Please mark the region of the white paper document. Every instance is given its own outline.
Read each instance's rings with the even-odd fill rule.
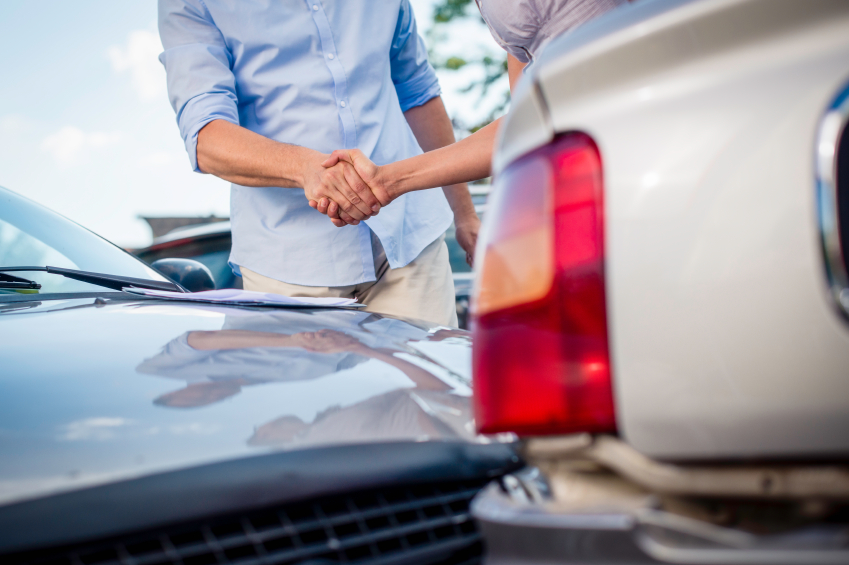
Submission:
[[[363,307],[355,299],[345,298],[319,297],[315,298],[301,297],[289,297],[276,294],[242,290],[238,289],[222,289],[191,293],[185,293],[136,288],[124,289],[128,292],[154,297],[184,301],[225,304],[254,305],[267,305],[297,307],[308,307],[312,306],[327,307]]]

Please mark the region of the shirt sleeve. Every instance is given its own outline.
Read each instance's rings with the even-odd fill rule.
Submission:
[[[209,12],[202,0],[159,0],[159,31],[164,50],[159,59],[166,69],[169,100],[176,113],[178,126],[194,171],[200,172],[197,163],[197,137],[200,130],[211,121],[221,119],[239,125],[238,102],[235,85],[235,77],[232,71],[232,56],[219,29],[215,25]]]
[[[478,2],[481,14],[494,39],[502,48],[521,62],[528,63],[532,60],[534,42],[539,39],[540,23],[534,0],[489,0]],[[545,4],[560,5],[575,0],[550,0]]]
[[[390,51],[391,75],[398,96],[402,111],[421,105],[433,98],[440,95],[441,91],[435,71],[428,61],[426,48],[423,40],[417,31],[415,16],[408,0],[402,0],[393,40]]]

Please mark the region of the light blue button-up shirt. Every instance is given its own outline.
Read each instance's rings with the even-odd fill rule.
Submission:
[[[437,78],[429,62],[408,0],[159,0],[159,28],[164,50],[160,58],[167,71],[169,97],[193,168],[197,171],[197,132],[212,120],[223,119],[270,138],[328,153],[339,148],[359,148],[379,166],[422,153],[402,112],[440,95]],[[312,286],[343,286],[376,280],[370,230],[376,234],[384,248],[391,268],[403,267],[450,227],[453,215],[441,190],[435,189],[406,193],[359,226],[334,227],[327,217],[310,208],[303,189],[231,185],[231,219],[233,242],[230,260],[237,273],[239,265],[266,276],[289,283]]]

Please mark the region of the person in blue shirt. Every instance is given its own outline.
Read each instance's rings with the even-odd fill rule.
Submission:
[[[293,296],[356,297],[372,311],[456,325],[455,298],[444,234],[454,220],[459,243],[468,254],[473,251],[480,225],[465,183],[409,193],[396,198],[372,191],[347,161],[326,168],[322,165],[334,148],[357,149],[377,164],[388,164],[454,143],[453,129],[440,97],[441,92],[408,0],[159,0],[159,31],[165,51],[159,57],[167,72],[169,96],[193,169],[231,181],[232,268],[243,278],[244,288]],[[309,202],[327,201],[337,227],[310,206]]]

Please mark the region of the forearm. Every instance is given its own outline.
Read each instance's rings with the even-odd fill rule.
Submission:
[[[508,54],[507,58],[508,66],[508,72],[509,88],[512,94],[516,85],[520,79],[523,71],[527,64],[520,61],[512,55]]]
[[[303,188],[304,182],[302,171],[303,162],[307,159],[320,159],[320,154],[316,151],[302,147],[281,143],[270,139],[224,120],[214,120],[200,130],[198,137],[197,152],[198,166],[203,172],[212,174],[228,181],[245,186],[265,187],[270,186]]]
[[[452,124],[440,97],[436,97],[420,106],[412,108],[405,112],[405,116],[421,147],[427,153],[454,144],[455,140]],[[456,217],[466,216],[470,214],[474,215],[474,207],[470,197],[468,187],[465,182],[458,183],[442,183],[443,191]]]
[[[195,350],[226,350],[265,347],[279,347],[296,346],[289,335],[266,332],[260,332],[244,330],[220,330],[216,331],[194,331],[189,333],[187,340],[189,345]]]
[[[392,193],[398,195],[415,190],[451,185],[482,179],[490,175],[493,149],[496,135],[501,119],[499,119],[460,141],[444,147],[427,152],[417,156],[382,167],[382,173]]]
[[[415,364],[395,356],[396,352],[362,345],[352,349],[352,352],[357,353],[363,356],[381,361],[400,370],[415,383],[417,388],[425,390],[435,390],[446,391],[451,388],[441,380],[428,371]]]

